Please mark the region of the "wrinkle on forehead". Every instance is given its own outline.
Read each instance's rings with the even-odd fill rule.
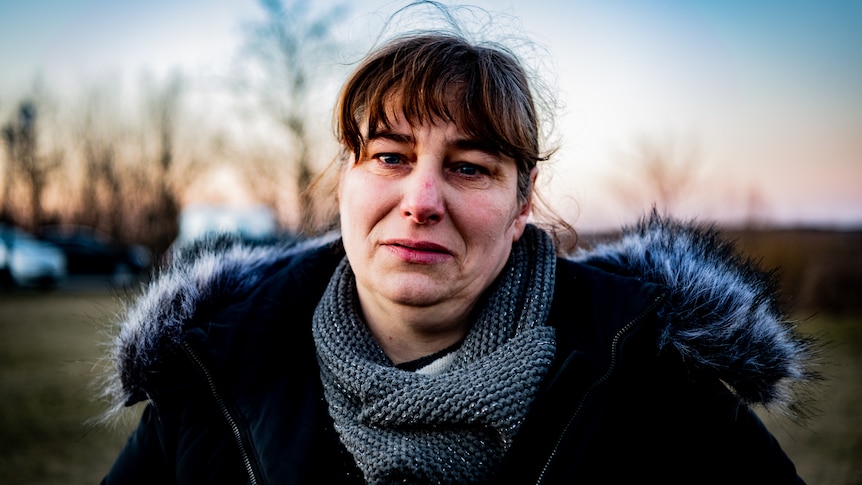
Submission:
[[[379,115],[372,119],[370,114],[364,117],[363,142],[373,138],[380,132],[387,131],[403,120],[413,127],[429,124],[433,126],[444,126],[449,123],[454,123],[465,140],[477,147],[493,153],[501,153],[500,147],[487,137],[478,136],[482,131],[465,124],[470,118],[463,115],[468,106],[467,100],[463,98],[465,90],[455,87],[450,87],[444,98],[419,96],[426,99],[406,103],[404,94],[392,93],[388,94],[382,108],[374,111]]]

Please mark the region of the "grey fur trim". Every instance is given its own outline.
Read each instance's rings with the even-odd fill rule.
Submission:
[[[747,404],[763,404],[770,411],[796,418],[805,418],[812,385],[821,378],[813,368],[817,363],[818,352],[814,340],[801,334],[778,306],[774,275],[758,268],[754,261],[739,254],[730,242],[721,238],[717,230],[711,226],[691,222],[685,223],[662,217],[656,211],[633,227],[625,227],[619,240],[599,245],[576,254],[573,259],[620,274],[663,285],[669,290],[669,298],[660,313],[664,325],[658,344],[660,352],[676,351],[692,374],[714,376],[720,379]]]
[[[109,421],[120,415],[124,406],[143,392],[149,371],[166,355],[173,353],[180,343],[183,331],[188,323],[207,306],[245,294],[261,282],[273,265],[289,256],[333,242],[339,235],[333,234],[303,241],[289,240],[274,244],[253,244],[227,236],[204,239],[178,249],[167,266],[160,269],[139,298],[127,303],[121,314],[115,334],[110,342],[107,359],[115,371],[104,376],[98,385],[100,397],[109,403],[102,421]]]

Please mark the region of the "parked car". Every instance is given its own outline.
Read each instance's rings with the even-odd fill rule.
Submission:
[[[217,204],[192,204],[182,210],[178,219],[180,232],[163,255],[160,264],[167,265],[176,255],[188,250],[194,251],[195,245],[209,241],[222,241],[241,242],[246,245],[255,245],[282,244],[298,240],[296,235],[279,229],[274,211],[270,208],[262,205],[236,206]]]
[[[277,235],[277,226],[275,214],[271,208],[261,205],[235,207],[227,205],[217,205],[198,204],[188,206],[181,211],[179,218],[179,233],[173,244],[176,248],[197,240],[229,234],[248,242],[264,242],[274,239]]]
[[[65,225],[43,227],[38,234],[40,239],[55,245],[64,251],[67,259],[68,274],[73,275],[95,275],[108,277],[114,284],[123,285],[128,284],[149,271],[152,258],[149,250],[141,246],[124,244],[94,229],[82,226]]]
[[[50,288],[55,287],[67,277],[67,260],[64,252],[59,248],[51,244],[37,239],[32,235],[16,227],[5,224],[0,224],[0,280],[5,284],[11,284],[16,286]]]

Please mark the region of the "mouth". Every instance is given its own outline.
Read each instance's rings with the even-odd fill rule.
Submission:
[[[424,241],[397,241],[391,241],[385,244],[395,246],[410,250],[433,252],[433,253],[450,254],[451,252],[444,246],[435,243]]]
[[[384,246],[405,262],[421,264],[431,264],[441,262],[453,256],[452,252],[444,246],[428,241],[393,240],[384,242]]]

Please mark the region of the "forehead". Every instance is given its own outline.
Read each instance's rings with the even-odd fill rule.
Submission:
[[[442,143],[453,149],[462,150],[475,150],[485,152],[498,158],[504,158],[494,144],[487,140],[471,135],[453,120],[448,120],[436,117],[420,120],[408,120],[406,115],[393,107],[389,112],[385,123],[381,120],[374,129],[368,127],[363,135],[367,143],[372,143],[376,140],[384,140],[397,143],[414,144],[418,141],[437,143]]]
[[[457,135],[461,138],[480,138],[470,134],[476,132],[465,125],[466,117],[462,116],[464,102],[453,92],[445,98],[442,102],[429,105],[418,105],[411,103],[405,103],[402,96],[395,94],[388,95],[381,107],[374,111],[368,112],[363,121],[363,137],[372,138],[383,132],[410,132],[422,129],[444,130],[451,135]]]

